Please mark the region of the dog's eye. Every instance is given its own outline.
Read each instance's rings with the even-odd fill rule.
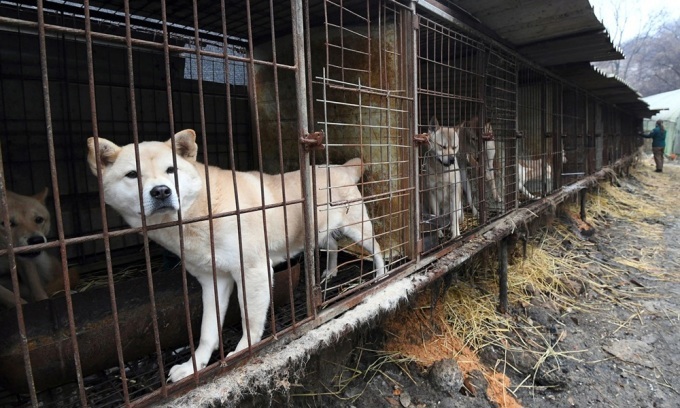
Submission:
[[[137,171],[129,171],[125,176],[125,177],[133,179],[136,179],[138,175]]]
[[[41,224],[46,220],[43,217],[39,216],[37,216],[34,220],[36,224]]]
[[[174,174],[176,170],[176,168],[172,166],[171,166],[167,168],[166,173],[169,174]]]
[[[14,220],[10,220],[10,227],[12,227],[12,228],[16,226],[16,222],[15,224]],[[5,227],[5,223],[4,221],[0,221],[0,225],[3,227]]]

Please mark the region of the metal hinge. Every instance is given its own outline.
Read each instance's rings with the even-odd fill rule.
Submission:
[[[324,135],[323,131],[317,131],[306,135],[300,138],[300,143],[303,144],[305,151],[316,150],[322,150],[326,147],[323,143]]]
[[[313,297],[312,302],[315,307],[316,307],[320,306],[323,301],[322,293],[322,289],[320,285],[315,285],[312,290],[312,295]]]

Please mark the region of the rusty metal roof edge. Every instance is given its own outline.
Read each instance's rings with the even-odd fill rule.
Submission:
[[[587,62],[580,62],[550,67],[551,71],[557,76],[583,89],[593,96],[606,102],[611,103],[623,110],[632,111],[639,114],[643,111],[647,113],[653,112],[645,101],[642,100],[642,95],[623,80],[614,74],[607,73]]]
[[[535,9],[535,1],[517,0],[512,7],[499,0],[455,0],[420,0],[418,4],[432,4],[437,11],[447,11],[453,15],[462,13],[484,26],[496,36],[501,42],[520,53],[522,48],[533,49],[549,46],[578,37],[591,36],[590,43],[597,45],[601,49],[593,52],[591,58],[584,53],[583,61],[590,61],[599,59],[602,54],[610,55],[612,59],[626,58],[621,49],[613,44],[611,37],[603,23],[594,13],[594,9],[588,0],[572,0],[568,3],[561,0],[546,0],[542,2],[540,11]],[[518,22],[510,15],[503,13],[503,18],[499,18],[499,14],[489,10],[504,4],[509,12],[524,17]],[[546,20],[562,22],[556,28],[544,24]],[[563,13],[568,13],[572,18],[563,19]],[[575,61],[564,60],[553,65]]]
[[[574,78],[569,78],[565,72],[559,72],[560,68],[568,66],[580,68],[589,67],[585,73],[595,72],[601,76],[603,81],[613,81],[636,95],[630,102],[646,103],[640,99],[641,95],[622,80],[612,75],[606,74],[592,65],[591,62],[603,60],[601,55],[592,54],[593,58],[582,61],[571,61],[561,65],[557,64],[543,65],[525,55],[514,45],[492,33],[482,32],[470,26],[455,16],[461,14],[461,9],[466,18],[472,19],[485,26],[483,19],[464,9],[465,1],[457,2],[455,11],[440,2],[435,0],[419,0],[415,3],[420,7],[434,14],[466,32],[470,31],[497,46],[517,56],[518,61],[530,67],[537,67],[548,72],[559,79],[583,89],[596,98],[608,102],[607,98],[599,96],[594,92],[595,88],[590,87]],[[606,34],[606,40],[610,46],[606,51],[625,58],[623,52],[611,42],[611,37],[602,23],[594,14],[594,8],[589,5],[592,16],[598,20],[602,29],[593,34],[600,37],[600,41],[604,39],[602,34]],[[486,26],[489,30],[493,31],[493,27]],[[555,41],[561,37],[552,37]],[[637,110],[631,113],[638,113]]]

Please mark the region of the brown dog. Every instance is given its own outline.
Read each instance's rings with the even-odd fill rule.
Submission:
[[[32,196],[26,196],[7,191],[7,206],[10,223],[9,227],[4,223],[5,217],[4,208],[0,208],[0,249],[7,249],[11,237],[14,248],[45,243],[50,229],[50,214],[45,205],[48,190],[46,187],[42,192]],[[19,280],[21,303],[44,300],[54,293],[64,289],[61,262],[53,256],[42,250],[17,253],[15,259]],[[11,279],[9,258],[7,255],[0,257],[0,304],[10,308],[16,306]],[[78,277],[76,271],[70,271],[72,285],[76,284]]]

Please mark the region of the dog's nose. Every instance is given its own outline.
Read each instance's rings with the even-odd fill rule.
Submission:
[[[172,193],[172,191],[169,187],[164,185],[159,185],[161,186],[155,186],[150,192],[151,195],[154,199],[161,200],[168,198]]]
[[[32,245],[45,243],[46,241],[45,237],[41,236],[32,236],[27,239],[27,244]]]

